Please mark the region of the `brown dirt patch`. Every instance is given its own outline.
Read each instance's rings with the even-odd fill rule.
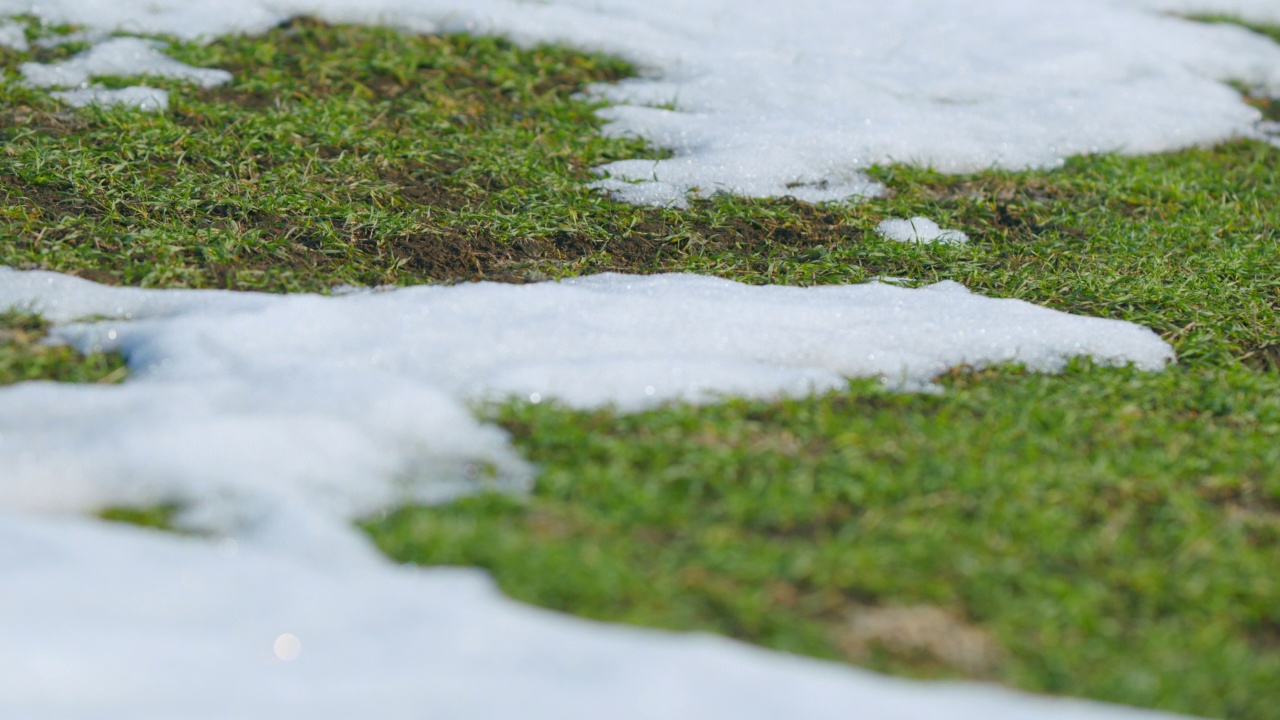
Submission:
[[[1063,196],[1064,192],[1061,188],[1048,182],[1030,179],[994,176],[930,186],[924,189],[924,194],[931,199],[947,201],[964,200],[990,201],[1003,204],[1033,202],[1046,202]]]
[[[1280,121],[1280,98],[1274,98],[1263,95],[1249,95],[1244,98],[1246,103],[1260,110],[1265,118],[1272,121]]]
[[[70,188],[45,185],[34,185],[21,188],[21,192],[31,204],[40,209],[43,215],[50,218],[73,217],[97,217],[103,215],[103,209],[96,203],[73,193]]]
[[[972,676],[988,676],[995,670],[1004,658],[1004,650],[983,629],[967,622],[945,609],[933,606],[913,606],[909,607],[857,607],[849,611],[848,616],[835,633],[836,644],[851,661],[864,660],[878,649],[900,658],[938,663]]]
[[[0,140],[8,140],[19,130],[32,130],[57,137],[64,137],[88,128],[88,121],[83,117],[72,112],[50,112],[38,110],[29,107],[22,106],[0,110]]]

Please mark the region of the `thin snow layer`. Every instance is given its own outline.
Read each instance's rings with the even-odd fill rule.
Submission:
[[[156,42],[132,37],[120,37],[107,40],[65,61],[49,64],[29,62],[20,67],[25,83],[31,87],[48,88],[54,87],[88,89],[91,78],[98,76],[152,76],[185,80],[209,88],[228,82],[232,76],[225,70],[193,67],[172,59],[160,51]]]
[[[915,217],[908,219],[891,218],[881,222],[876,230],[880,236],[897,242],[930,244],[935,242],[946,244],[963,244],[969,241],[969,236],[961,231],[941,228],[935,221],[924,217]]]
[[[877,163],[909,163],[951,172],[1055,166],[1070,155],[1110,151],[1141,153],[1170,150],[1249,134],[1259,115],[1226,80],[1280,94],[1280,45],[1239,27],[1197,23],[1158,12],[1169,8],[1231,10],[1250,17],[1271,17],[1272,0],[989,0],[980,4],[935,0],[888,3],[871,0],[648,0],[543,0],[224,0],[0,0],[0,13],[30,13],[50,21],[195,37],[266,29],[298,13],[332,21],[385,23],[423,32],[460,30],[503,34],[525,44],[554,41],[623,55],[646,69],[644,77],[594,88],[592,94],[615,104],[602,112],[609,135],[637,135],[673,152],[666,160],[622,160],[603,166],[598,186],[630,202],[681,206],[690,192],[794,197],[809,201],[839,200],[880,190],[862,171]]]
[[[608,275],[522,286],[485,283],[320,296],[113,288],[54,273],[0,270],[0,308],[28,307],[59,323],[56,335],[82,349],[124,352],[133,375],[119,387],[31,383],[0,390],[0,507],[77,513],[107,505],[176,502],[194,507],[188,525],[265,532],[318,518],[355,518],[406,501],[438,502],[484,487],[517,491],[528,487],[530,473],[499,431],[472,419],[465,403],[510,397],[561,401],[574,407],[618,406],[629,411],[671,400],[707,401],[723,394],[764,398],[841,388],[849,377],[878,377],[898,387],[920,387],[949,367],[1011,362],[1050,372],[1076,356],[1156,370],[1172,360],[1171,348],[1147,328],[1118,321],[1072,316],[1015,300],[982,298],[949,281],[918,290],[879,284],[816,288],[754,287],[709,277]],[[84,317],[108,319],[69,324]]]
[[[137,529],[0,514],[0,575],[6,580],[0,600],[0,707],[5,717],[23,720],[223,720],[227,718],[398,719],[651,720],[1016,720],[1172,720],[1174,716],[1088,702],[1038,697],[985,685],[910,681],[763,650],[707,635],[681,635],[598,624],[531,608],[505,599],[479,571],[458,569],[407,570],[373,563],[336,570],[222,541],[180,540]]]

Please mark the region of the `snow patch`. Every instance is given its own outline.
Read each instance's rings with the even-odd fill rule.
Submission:
[[[19,68],[27,85],[40,88],[73,88],[88,89],[91,78],[98,76],[151,76],[185,80],[206,88],[226,83],[233,77],[225,70],[193,67],[169,58],[157,48],[162,46],[157,42],[131,37],[121,37],[107,40],[65,61],[49,64],[29,62]]]
[[[116,89],[109,89],[95,85],[89,87],[63,91],[50,92],[51,96],[77,108],[93,105],[130,107],[145,111],[163,111],[169,109],[169,93],[162,89],[139,86]]]
[[[507,35],[519,43],[560,42],[628,57],[645,71],[640,78],[592,88],[589,94],[613,104],[602,111],[608,135],[636,135],[673,154],[665,160],[622,160],[597,168],[604,177],[595,186],[629,203],[682,206],[690,195],[788,196],[811,202],[836,201],[882,191],[863,171],[876,164],[906,163],[948,172],[1055,167],[1071,155],[1105,152],[1142,153],[1165,151],[1250,135],[1260,117],[1226,81],[1237,81],[1263,92],[1280,93],[1280,46],[1261,35],[1236,26],[1203,24],[1168,15],[1164,11],[1227,11],[1258,20],[1276,19],[1273,0],[991,0],[979,4],[934,0],[888,3],[865,0],[699,0],[544,0],[229,0],[220,3],[169,0],[0,0],[0,14],[29,13],[50,21],[81,24],[103,31],[166,33],[189,38],[266,30],[294,14],[332,21],[388,24],[419,32],[458,31]]]
[[[30,49],[30,45],[26,37],[24,24],[17,22],[0,22],[0,47],[5,48],[19,52],[26,52]]]
[[[406,501],[439,502],[483,488],[520,492],[532,476],[498,430],[472,420],[467,403],[508,398],[555,399],[580,409],[611,405],[631,411],[674,400],[704,402],[726,395],[769,398],[838,389],[853,377],[879,378],[895,387],[920,388],[950,367],[1012,362],[1051,372],[1078,355],[1157,371],[1173,358],[1170,347],[1148,329],[1119,321],[1072,316],[1019,301],[982,298],[949,281],[917,290],[882,284],[805,288],[748,285],[707,277],[606,275],[522,286],[486,283],[349,293],[336,297],[106,287],[55,273],[0,270],[0,307],[27,307],[56,322],[55,336],[84,350],[120,350],[130,363],[131,379],[117,388],[32,382],[0,390],[0,507],[78,513],[110,504],[182,503],[193,508],[188,525],[240,532],[313,516],[341,523]]]
[[[944,229],[931,219],[923,217],[915,217],[908,219],[886,219],[879,224],[876,231],[880,236],[897,242],[930,244],[935,242],[946,244],[963,244],[969,241],[968,235],[958,230]]]
[[[346,521],[407,501],[438,502],[480,489],[524,491],[532,474],[499,430],[474,419],[470,404],[513,396],[633,410],[670,400],[709,401],[723,394],[772,397],[839,388],[851,377],[876,377],[901,388],[920,388],[949,367],[1013,361],[1050,372],[1077,355],[1156,370],[1172,360],[1172,350],[1148,329],[974,295],[951,282],[914,290],[883,284],[818,288],[749,287],[710,278],[606,276],[520,287],[480,284],[322,297],[108,288],[53,273],[0,271],[0,306],[34,308],[57,322],[56,337],[82,348],[125,352],[133,374],[121,387],[28,383],[0,390],[0,508],[25,515],[0,514],[0,696],[19,717],[96,718],[231,717],[598,717],[641,718],[794,717],[1119,719],[1168,716],[1073,701],[1050,700],[977,685],[914,683],[754,649],[724,640],[595,625],[511,604],[471,571],[390,569]],[[862,171],[876,163],[911,163],[950,172],[1054,166],[1073,153],[1156,152],[1264,131],[1227,79],[1280,94],[1280,46],[1237,27],[1203,25],[1137,8],[1226,10],[1265,21],[1276,7],[1261,0],[992,0],[978,6],[937,0],[894,3],[827,0],[653,0],[225,0],[0,0],[0,12],[86,26],[85,39],[119,31],[196,38],[267,30],[290,16],[388,24],[420,32],[502,33],[524,44],[559,42],[623,55],[644,68],[642,77],[589,91],[614,105],[602,111],[608,133],[636,135],[673,152],[667,161],[624,160],[603,167],[597,187],[632,202],[674,206],[719,192],[833,201],[881,191]],[[67,102],[123,102],[145,88],[110,91],[89,85],[94,75],[160,75],[212,87],[230,75],[174,62],[149,41],[115,37],[64,63],[22,67],[29,84],[64,88]],[[184,505],[180,523],[224,536],[216,540],[182,539],[82,521],[32,517],[167,500]]]

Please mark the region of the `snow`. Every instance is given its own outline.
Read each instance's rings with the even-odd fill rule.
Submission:
[[[160,51],[161,43],[132,37],[110,38],[65,61],[49,64],[28,62],[19,67],[27,86],[42,88],[72,88],[49,93],[73,107],[94,105],[131,107],[146,111],[163,111],[169,108],[168,91],[138,85],[112,90],[90,82],[94,76],[154,76],[188,81],[207,88],[231,81],[232,75],[224,70],[193,67],[174,60]]]
[[[1280,122],[1268,121],[1259,124],[1258,131],[1258,137],[1267,142],[1280,149]]]
[[[271,717],[285,710],[314,717],[588,717],[655,718],[849,717],[852,712],[878,718],[1147,717],[1144,713],[967,685],[923,685],[756,650],[724,640],[606,627],[517,606],[467,571],[398,569],[387,566],[348,522],[407,501],[439,502],[484,488],[521,493],[533,475],[499,430],[471,417],[474,403],[513,396],[585,407],[643,408],[665,400],[708,401],[725,392],[762,398],[840,388],[848,376],[878,377],[900,387],[919,387],[949,366],[1014,361],[1047,371],[1080,354],[1157,371],[1173,353],[1152,331],[1128,323],[1067,315],[1021,302],[980,297],[951,282],[914,290],[885,284],[817,288],[753,287],[707,277],[607,275],[523,286],[486,283],[348,292],[331,297],[108,287],[50,272],[0,270],[0,306],[32,309],[55,321],[54,336],[84,349],[124,352],[132,377],[120,387],[28,382],[0,390],[0,567],[7,589],[0,601],[0,693],[9,716],[51,718]],[[111,504],[180,503],[180,524],[209,534],[209,539],[184,539],[63,518]]]
[[[9,22],[0,22],[0,48],[5,48],[21,52],[26,52],[31,48],[25,34],[25,25],[15,22]]]
[[[908,219],[890,218],[880,223],[876,231],[881,236],[897,242],[927,244],[936,242],[946,244],[963,244],[969,241],[967,234],[957,230],[942,228],[931,219],[923,217],[915,217]]]
[[[142,75],[185,80],[206,88],[217,86],[231,80],[231,74],[224,70],[193,67],[172,59],[159,50],[161,43],[137,38],[121,37],[107,40],[65,61],[49,64],[30,62],[19,67],[26,84],[32,87],[88,88],[92,76],[116,76],[125,77]]]
[[[1142,711],[1032,696],[980,685],[918,683],[755,649],[722,639],[604,626],[515,605],[472,570],[392,568],[349,523],[403,502],[442,502],[480,489],[526,492],[534,474],[499,429],[476,420],[475,406],[509,397],[633,411],[668,401],[709,402],[725,394],[766,398],[842,388],[850,377],[869,377],[911,391],[952,366],[1014,362],[1051,372],[1074,356],[1158,371],[1174,358],[1171,349],[1147,328],[975,295],[951,282],[914,290],[885,283],[823,288],[754,287],[696,276],[602,276],[519,287],[484,283],[322,296],[111,288],[56,274],[0,269],[0,307],[33,308],[57,323],[54,337],[82,348],[124,352],[132,374],[120,387],[27,383],[0,389],[0,715],[18,718],[430,717],[635,718],[1115,719],[1168,717]],[[1077,153],[1155,152],[1273,131],[1226,81],[1280,94],[1280,45],[1238,27],[1193,23],[1161,12],[1215,11],[1275,22],[1271,0],[992,0],[984,3],[781,0],[544,0],[0,0],[0,13],[80,25],[93,48],[63,63],[23,65],[22,77],[70,102],[168,107],[161,89],[95,87],[94,76],[162,75],[210,87],[231,78],[222,70],[187,66],[164,56],[162,43],[109,33],[167,34],[190,39],[267,30],[293,14],[416,30],[501,33],[521,43],[558,42],[623,55],[643,68],[642,77],[588,91],[608,103],[606,133],[638,135],[673,153],[666,161],[623,160],[602,167],[598,187],[631,202],[678,206],[720,192],[834,202],[882,190],[863,171],[878,163],[910,163],[949,172],[1052,166]],[[180,503],[179,524],[207,536],[180,538],[78,518],[105,505]],[[886,223],[882,234],[904,241],[959,241],[963,234],[914,217]],[[0,43],[20,49],[26,36],[13,22],[0,27]]]
[[[98,86],[91,86],[71,90],[50,92],[51,96],[77,108],[91,105],[131,107],[146,111],[163,111],[169,108],[168,92],[161,89],[138,86],[116,89],[109,89]]]
[[[419,31],[464,31],[504,34],[522,43],[560,42],[628,57],[645,70],[641,77],[592,89],[591,94],[613,104],[601,111],[609,135],[636,135],[672,152],[668,160],[619,160],[602,166],[598,187],[630,202],[682,206],[690,193],[705,196],[723,192],[754,196],[792,196],[805,201],[837,201],[882,190],[863,171],[876,164],[905,163],[951,172],[1054,167],[1071,155],[1101,152],[1150,153],[1252,135],[1259,116],[1226,81],[1280,94],[1280,45],[1240,27],[1193,22],[1161,12],[1169,9],[1231,11],[1249,18],[1276,20],[1273,0],[990,0],[979,4],[934,0],[886,3],[869,0],[699,0],[545,0],[225,0],[0,0],[0,14],[29,13],[51,21],[82,24],[94,28],[205,37],[231,32],[260,32],[297,13],[332,21],[385,23]]]
[[[53,273],[0,271],[0,307],[29,307],[60,323],[55,335],[85,350],[118,350],[127,356],[134,378],[120,388],[38,383],[0,390],[0,507],[79,513],[113,503],[183,502],[196,508],[190,523],[247,532],[295,512],[347,521],[408,500],[436,503],[482,487],[518,491],[527,488],[532,474],[497,430],[472,420],[468,404],[511,397],[635,410],[674,400],[705,402],[724,395],[769,398],[842,388],[850,377],[880,378],[893,386],[918,389],[952,366],[1017,362],[1039,371],[1058,370],[1071,356],[1158,370],[1173,358],[1170,348],[1150,330],[1123,322],[1072,316],[1019,301],[984,298],[950,282],[914,290],[882,284],[818,288],[754,287],[709,277],[607,275],[522,286],[486,283],[349,293],[335,297],[113,288]],[[73,324],[83,316],[108,319]]]

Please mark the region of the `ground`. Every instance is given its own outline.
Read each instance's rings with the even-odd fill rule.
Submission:
[[[1178,365],[1156,374],[1077,363],[1058,376],[1029,374],[1016,367],[952,372],[936,394],[893,394],[865,381],[826,396],[772,403],[730,401],[707,407],[670,406],[635,415],[515,403],[480,410],[507,429],[541,472],[533,498],[478,497],[441,508],[408,507],[363,523],[377,544],[400,562],[481,565],[518,599],[594,618],[727,634],[763,645],[915,676],[985,678],[1024,688],[1219,717],[1280,719],[1280,279],[1280,150],[1251,140],[1157,156],[1075,158],[1058,170],[954,177],[906,167],[878,168],[888,196],[841,206],[717,197],[680,211],[620,205],[583,186],[593,165],[658,152],[635,141],[601,138],[582,87],[632,72],[620,61],[553,48],[520,49],[498,40],[460,36],[426,38],[298,21],[263,36],[176,47],[179,60],[233,70],[233,83],[210,91],[157,80],[174,94],[170,113],[69,109],[13,83],[1,85],[0,265],[60,270],[103,282],[147,286],[326,291],[336,285],[537,280],[605,270],[703,272],[755,283],[846,283],[885,275],[922,283],[953,279],[980,293],[1151,326],[1176,348]],[[40,318],[12,312],[0,318],[0,383],[36,378],[111,383],[124,377],[119,357],[86,357],[42,344]],[[874,235],[881,219],[925,214],[974,238],[968,246],[905,246]],[[112,519],[164,526],[171,508],[113,509]],[[52,60],[78,49],[0,54],[9,74],[25,59]],[[1275,118],[1275,103],[1254,101]]]

